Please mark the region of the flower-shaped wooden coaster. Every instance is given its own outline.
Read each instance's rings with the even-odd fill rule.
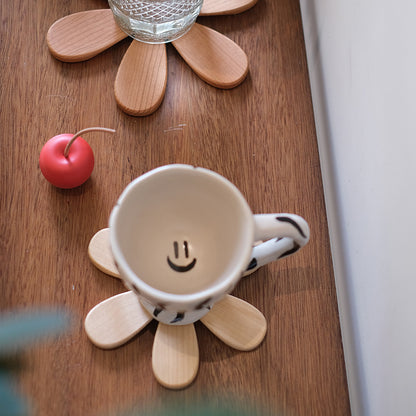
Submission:
[[[115,98],[121,109],[129,115],[144,116],[151,114],[159,107],[164,97],[167,80],[167,57],[165,44],[148,44],[133,40],[120,65],[115,80]],[[248,61],[245,52],[233,41],[216,31],[195,22],[188,33],[171,43],[198,76],[212,86],[224,89],[236,87],[244,80],[248,72]],[[100,9],[71,14],[56,21],[50,28],[47,35],[47,43],[50,51],[55,58],[65,62],[81,62],[93,57],[127,37],[114,20],[111,9]],[[258,0],[205,0],[199,16],[234,14],[242,12],[254,6]]]
[[[167,388],[178,389],[188,386],[196,377],[199,365],[199,351],[194,324],[182,325],[167,325],[159,322],[155,336],[152,353],[152,364],[153,372],[158,382]],[[85,320],[85,330],[90,340],[98,347],[108,349],[120,346],[128,341],[137,334],[149,323],[154,319],[143,307],[135,293],[128,291],[109,298],[98,304],[90,310]],[[265,337],[267,326],[265,318],[261,312],[249,303],[230,295],[226,295],[220,302],[216,303],[213,308],[200,320],[205,326],[228,346],[241,351],[249,351],[257,347]],[[105,273],[115,277],[120,278],[119,274],[111,253],[109,239],[109,229],[102,229],[91,239],[88,250],[89,256],[94,265]]]

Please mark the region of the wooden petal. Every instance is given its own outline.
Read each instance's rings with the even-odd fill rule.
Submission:
[[[157,110],[163,99],[165,92],[167,80],[167,61],[166,48],[165,44],[148,44],[133,40],[122,61],[118,70],[115,82],[115,94],[117,102],[121,109],[129,115],[138,116],[145,116],[150,114]]]
[[[96,346],[105,349],[115,348],[125,343],[138,333],[153,319],[142,306],[137,297],[133,292],[129,291],[112,297],[98,304],[90,310],[85,320],[84,326],[88,337]]]
[[[62,18],[55,22],[50,28],[47,34],[47,44],[52,55],[59,60],[66,62],[79,62],[84,61],[93,57],[127,37],[127,34],[121,30],[114,20],[111,9],[101,9],[81,12],[69,15]]]
[[[195,378],[199,367],[199,351],[195,329],[193,324],[179,326],[175,325],[167,325],[159,323],[155,336],[152,355],[152,365],[154,374],[159,383],[168,388],[175,389],[183,388],[189,385]]]
[[[266,319],[260,311],[248,303],[240,299],[230,295],[226,295],[225,298],[215,304],[210,312],[201,319],[201,322],[212,332],[225,343],[233,348],[243,351],[248,351],[254,349],[261,343],[265,336],[267,329]]]
[[[178,52],[199,77],[212,86],[225,89],[236,87],[244,80],[248,72],[248,61],[245,52],[235,43],[230,39],[214,30],[199,24],[195,23],[188,33],[182,37],[172,42]]]
[[[109,235],[110,229],[106,228],[99,231],[94,235],[90,241],[88,248],[88,253],[89,257],[92,262],[98,269],[107,274],[120,279],[120,275],[117,268],[111,251]]]
[[[245,11],[249,9],[254,6],[257,2],[257,0],[204,0],[203,5],[201,9],[200,16],[215,15],[224,15],[237,14]]]

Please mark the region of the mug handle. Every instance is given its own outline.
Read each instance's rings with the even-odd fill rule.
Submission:
[[[309,227],[306,221],[301,217],[294,214],[281,213],[277,214],[258,214],[254,215],[255,227],[255,241],[265,241],[254,246],[252,252],[251,260],[243,276],[247,276],[255,271],[260,267],[268,263],[295,253],[309,241],[310,233]]]

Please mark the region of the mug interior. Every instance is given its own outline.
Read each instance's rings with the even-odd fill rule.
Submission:
[[[122,194],[110,220],[112,231],[112,246],[116,261],[132,283],[140,290],[150,288],[170,294],[185,295],[221,288],[239,278],[249,259],[253,237],[253,223],[252,214],[245,200],[236,187],[223,177],[209,170],[182,165],[171,165],[150,172],[132,182]]]

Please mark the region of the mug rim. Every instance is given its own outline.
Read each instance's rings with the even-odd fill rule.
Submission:
[[[156,303],[166,303],[166,309],[169,309],[169,304],[181,304],[190,307],[203,301],[209,298],[213,300],[217,299],[221,296],[232,291],[235,285],[240,279],[250,261],[254,236],[254,221],[253,214],[246,200],[238,188],[231,182],[223,176],[211,170],[201,167],[193,166],[185,164],[170,164],[158,167],[143,174],[130,182],[122,192],[111,212],[109,220],[110,238],[111,249],[119,272],[123,281],[139,290],[139,295]],[[247,234],[247,241],[245,252],[242,252],[238,262],[233,269],[232,273],[224,279],[211,287],[189,294],[177,294],[171,293],[157,289],[142,280],[132,269],[128,263],[120,247],[116,232],[116,225],[121,205],[128,194],[141,183],[150,177],[167,170],[181,170],[185,171],[192,170],[196,170],[217,180],[227,187],[238,199],[245,217],[245,227],[248,227]]]

